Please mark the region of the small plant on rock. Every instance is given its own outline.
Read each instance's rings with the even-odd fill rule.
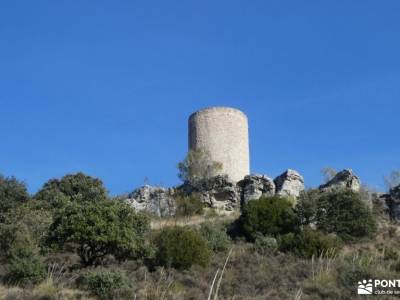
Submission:
[[[201,180],[206,180],[215,176],[218,172],[222,170],[222,164],[211,159],[210,155],[207,151],[201,150],[190,150],[184,160],[178,164],[179,173],[178,176],[183,182],[188,182],[194,185],[198,184]]]

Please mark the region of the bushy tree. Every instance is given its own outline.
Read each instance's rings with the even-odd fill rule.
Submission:
[[[55,212],[54,221],[50,227],[48,241],[51,244],[56,244],[62,247],[67,244],[76,245],[78,254],[81,260],[84,265],[99,265],[107,255],[112,255],[117,259],[122,261],[128,258],[134,258],[141,255],[145,245],[144,236],[149,230],[150,226],[148,217],[141,213],[137,213],[128,205],[121,202],[106,200],[99,200],[91,202],[83,203],[72,202]]]
[[[348,189],[343,189],[338,191],[334,191],[329,193],[324,193],[319,197],[316,218],[316,224],[319,230],[329,233],[336,233],[344,239],[358,238],[372,235],[376,229],[376,220],[371,210],[361,198],[360,193],[358,193]]]
[[[297,233],[290,233],[283,235],[279,238],[279,250],[285,252],[290,252],[298,256],[306,258],[310,258],[313,256],[318,256],[324,253],[328,252],[333,253],[341,247],[341,243],[339,239],[333,236],[312,229],[306,226],[301,232]]]
[[[203,180],[205,180],[215,176],[218,172],[222,170],[222,163],[218,162],[212,160],[209,153],[203,150],[190,150],[184,160],[178,164],[179,173],[178,176],[181,180],[185,182],[189,182],[194,185]]]
[[[103,185],[102,181],[96,178],[86,175],[83,173],[77,173],[75,174],[70,174],[65,176],[60,179],[52,179],[45,183],[41,190],[34,196],[35,199],[43,201],[53,206],[59,206],[66,201],[94,201],[106,199],[109,194]]]
[[[0,223],[4,222],[7,213],[19,206],[27,202],[29,198],[29,195],[27,191],[26,185],[22,182],[18,181],[15,177],[5,177],[0,174]]]
[[[193,264],[204,266],[208,264],[210,260],[211,252],[205,239],[198,233],[192,229],[180,227],[172,227],[170,228],[165,228],[158,233],[154,240],[154,244],[156,248],[156,252],[154,264],[158,266],[171,267],[181,270],[190,268]]]
[[[242,214],[240,218],[240,224],[245,235],[252,240],[256,238],[258,234],[276,236],[280,234],[283,234],[297,230],[298,226],[298,219],[292,207],[292,203],[290,199],[275,196],[273,197],[263,197],[258,200],[253,200],[247,203],[243,208]]]

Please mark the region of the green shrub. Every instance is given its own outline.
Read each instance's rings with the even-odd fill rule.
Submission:
[[[10,284],[24,286],[31,286],[36,284],[42,281],[46,276],[46,270],[42,260],[36,257],[24,257],[22,258],[12,258],[9,265],[7,267],[7,271],[6,275],[4,279],[5,283]]]
[[[264,236],[260,234],[256,238],[253,247],[255,251],[261,255],[267,255],[276,253],[278,249],[278,244],[277,240],[273,237],[269,236]]]
[[[308,227],[296,234],[290,233],[284,235],[279,238],[279,249],[284,252],[290,252],[298,256],[306,258],[310,258],[313,256],[318,256],[328,251],[332,252],[341,247],[341,243],[337,238],[312,229]]]
[[[7,259],[14,258],[18,258],[29,257],[38,253],[39,249],[37,244],[30,233],[28,228],[22,224],[6,224],[2,223],[4,224],[0,224],[0,256]]]
[[[102,269],[90,272],[85,275],[82,281],[83,283],[90,292],[97,296],[102,300],[121,299],[121,294],[125,294],[127,292],[132,289],[131,284],[125,273],[119,272],[115,272],[105,269]]]
[[[378,274],[377,269],[376,263],[374,260],[374,258],[367,255],[357,255],[355,256],[346,256],[340,263],[338,267],[338,280],[340,284],[348,289],[354,289],[354,284],[362,280],[374,278],[386,278],[384,277],[377,277],[382,274]]]
[[[144,236],[150,229],[150,225],[149,218],[143,214],[135,212],[129,205],[122,202],[107,200],[98,200],[98,201],[83,203],[72,202],[65,207],[56,211],[53,222],[49,229],[48,243],[51,245],[57,245],[61,247],[68,245],[76,245],[77,252],[85,266],[92,265],[97,265],[101,263],[107,255],[113,255],[117,260],[121,261],[131,258],[137,258],[143,255],[145,243]]]
[[[217,252],[225,251],[230,247],[231,243],[231,241],[224,228],[220,225],[209,223],[203,223],[200,227],[199,231],[202,236],[207,242],[209,246],[209,247],[212,251]]]
[[[189,196],[180,196],[176,197],[177,210],[176,211],[176,216],[187,216],[200,215],[203,213],[204,205],[197,194],[193,194]]]
[[[322,194],[318,201],[318,206],[316,218],[316,223],[319,230],[330,233],[335,233],[346,240],[368,236],[370,236],[376,231],[376,220],[370,209],[362,200],[360,194],[347,189]]]
[[[156,249],[155,259],[154,263],[159,266],[170,267],[181,270],[190,268],[194,264],[205,266],[210,262],[211,253],[206,240],[198,233],[192,229],[180,227],[173,227],[171,228],[166,228],[160,231],[155,238],[154,242]]]
[[[0,223],[0,256],[5,257],[27,257],[37,253],[44,248],[43,247],[44,238],[52,221],[51,213],[46,210],[41,210],[36,207],[34,201],[30,201],[9,212],[4,220],[4,223]]]
[[[257,200],[253,200],[244,206],[240,221],[243,232],[249,239],[254,240],[258,234],[276,236],[280,234],[283,234],[297,230],[298,226],[298,219],[292,207],[291,201],[288,199],[275,196],[273,197],[264,197]]]
[[[29,200],[29,196],[27,190],[26,185],[13,177],[5,177],[0,174],[0,223],[4,222],[5,216],[6,218],[7,213],[15,209],[20,205],[27,202]]]

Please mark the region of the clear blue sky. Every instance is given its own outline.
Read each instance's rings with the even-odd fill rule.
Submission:
[[[213,105],[233,106],[247,113],[250,123],[251,171],[276,176],[289,167],[303,173],[307,186],[316,186],[321,182],[320,169],[327,165],[340,169],[350,166],[369,185],[383,188],[383,176],[394,169],[400,169],[399,117],[400,113],[400,0],[286,1],[190,1],[114,1],[86,0],[74,1],[14,0],[0,3],[0,173],[14,175],[27,183],[31,192],[35,192],[48,179],[72,172],[82,171],[101,178],[112,194],[127,192],[142,184],[147,176],[150,183],[168,186],[178,183],[176,165],[185,155],[187,148],[187,118],[194,110]]]

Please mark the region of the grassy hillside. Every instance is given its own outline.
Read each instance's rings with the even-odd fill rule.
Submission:
[[[220,216],[211,209],[186,211],[186,216],[164,219],[136,212],[129,206],[119,200],[109,198],[100,181],[79,174],[50,182],[37,194],[32,197],[25,192],[23,184],[12,178],[2,178],[0,185],[1,208],[0,223],[0,299],[359,299],[366,297],[357,295],[357,282],[366,279],[397,279],[400,275],[400,233],[397,224],[390,221],[377,202],[371,208],[362,194],[346,190],[323,193],[307,190],[294,205],[293,200],[274,196],[251,201],[240,211],[227,216]],[[392,296],[379,296],[379,299],[391,299]]]

